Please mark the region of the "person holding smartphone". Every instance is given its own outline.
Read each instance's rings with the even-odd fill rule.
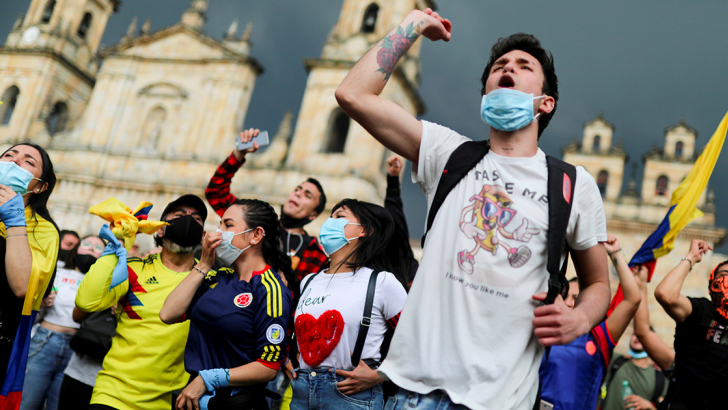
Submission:
[[[294,275],[282,278],[290,289],[297,293],[297,283],[308,274],[318,272],[328,263],[328,258],[315,237],[309,236],[303,227],[317,218],[325,208],[326,198],[323,188],[315,178],[309,178],[295,187],[281,207],[279,233],[281,249],[291,257],[291,265]],[[246,155],[254,153],[260,148],[259,144],[254,141],[252,147],[244,150],[235,149],[230,155],[217,169],[204,192],[208,201],[217,214],[222,217],[225,212],[238,198],[230,192],[230,187],[233,176],[244,163]],[[239,139],[242,144],[248,143],[260,134],[260,130],[251,128],[242,132]]]

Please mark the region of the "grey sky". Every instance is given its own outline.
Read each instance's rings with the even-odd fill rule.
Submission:
[[[547,154],[560,156],[560,149],[573,138],[580,138],[583,123],[601,113],[616,127],[614,140],[622,142],[631,156],[625,175],[630,176],[631,164],[638,163],[638,182],[641,182],[642,156],[654,143],[662,147],[665,128],[683,119],[699,132],[697,144],[701,150],[728,109],[728,2],[721,0],[685,0],[541,1],[513,0],[502,2],[466,0],[438,0],[439,12],[453,22],[453,39],[448,43],[427,41],[422,50],[422,82],[420,90],[429,111],[421,118],[443,124],[475,139],[486,138],[488,129],[479,118],[479,80],[492,44],[500,37],[521,31],[535,34],[553,54],[560,83],[559,109],[539,144]],[[260,61],[267,71],[258,79],[245,125],[275,131],[285,111],[290,110],[297,114],[307,78],[302,62],[304,58],[317,57],[329,32],[338,18],[342,0],[291,1],[211,0],[205,32],[219,40],[234,18],[240,20],[241,31],[247,21],[254,21],[252,55]],[[114,45],[121,38],[133,16],[138,16],[140,25],[151,16],[153,32],[175,23],[190,3],[186,0],[124,0],[119,12],[112,16],[103,39],[105,45]],[[410,183],[409,172],[405,175],[404,198],[413,237],[421,231],[425,214],[424,195]],[[728,218],[722,205],[728,200],[728,188],[721,178],[728,173],[728,159],[721,157],[709,185],[716,191],[718,226],[728,226]],[[0,35],[6,36],[18,14],[26,12],[29,1],[4,0],[0,17]],[[728,244],[719,249],[728,253]]]

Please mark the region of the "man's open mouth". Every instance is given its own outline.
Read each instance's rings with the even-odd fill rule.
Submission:
[[[515,86],[515,82],[511,76],[509,75],[503,75],[500,80],[498,84],[499,89],[500,88],[511,88]]]

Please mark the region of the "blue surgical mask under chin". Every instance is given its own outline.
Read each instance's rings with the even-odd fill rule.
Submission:
[[[343,218],[328,218],[322,225],[320,229],[319,236],[320,242],[326,253],[330,256],[348,244],[351,240],[358,239],[358,237],[352,238],[345,238],[344,228],[347,224],[356,225],[362,225],[357,223],[353,223]]]
[[[237,233],[218,229],[216,230],[222,234],[222,242],[215,250],[216,255],[224,264],[229,266],[246,250],[252,246],[252,244],[243,249],[240,249],[232,245],[231,240],[232,242],[233,237],[253,230],[253,228]]]
[[[630,348],[629,350],[629,354],[632,358],[637,359],[642,359],[648,357],[648,353],[646,351],[636,352]]]
[[[534,117],[533,108],[533,100],[546,97],[546,95],[535,97],[531,94],[527,94],[513,89],[500,88],[492,91],[482,97],[481,106],[481,117],[485,123],[496,129],[509,132],[518,130],[525,127],[537,119],[540,113]]]
[[[0,184],[10,187],[14,192],[26,195],[29,183],[34,179],[41,181],[40,179],[34,177],[32,173],[16,164],[16,162],[0,161]]]

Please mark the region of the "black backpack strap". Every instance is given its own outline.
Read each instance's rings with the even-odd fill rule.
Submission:
[[[572,165],[547,155],[548,181],[548,200],[549,224],[547,240],[548,246],[548,252],[547,269],[549,273],[548,290],[545,304],[551,304],[560,293],[566,300],[569,286],[565,276],[566,269],[568,262],[568,254],[561,266],[559,264],[561,256],[568,247],[566,236],[571,209],[573,202],[576,179],[576,168]]]
[[[352,365],[356,368],[359,364],[368,332],[372,322],[372,312],[374,299],[376,288],[376,284],[377,278],[380,272],[376,271],[373,271],[370,276],[367,291],[363,316],[361,320],[358,334],[353,354],[352,355]]]
[[[663,372],[655,368],[655,386],[651,402],[654,404],[657,404],[659,399],[662,395],[664,389],[665,383],[666,378]]]
[[[321,272],[316,272],[318,273],[311,274],[309,279],[305,282],[303,289],[301,291],[301,295],[302,297],[304,293],[309,284],[311,283],[315,276],[316,276]],[[303,278],[302,281],[306,279],[304,278]]]
[[[427,234],[431,228],[438,211],[451,191],[475,166],[490,151],[490,140],[482,141],[468,141],[462,144],[455,149],[448,159],[437,187],[434,198],[429,210],[425,232],[422,238],[421,244],[424,248],[425,239]]]
[[[609,390],[609,386],[613,380],[617,372],[621,366],[631,359],[624,356],[620,356],[615,359],[609,369],[609,374],[607,382],[606,380],[606,386]]]
[[[552,304],[560,293],[565,300],[568,295],[569,285],[565,275],[568,263],[568,254],[561,266],[559,262],[564,250],[569,250],[566,241],[566,235],[573,198],[576,179],[576,168],[572,165],[550,156],[546,156],[548,173],[548,221],[549,225],[547,237],[548,250],[547,269],[549,275],[547,296],[544,303]],[[534,404],[534,410],[539,409],[541,401],[541,385],[539,380],[537,398]],[[545,349],[545,363],[549,362],[550,346]]]

